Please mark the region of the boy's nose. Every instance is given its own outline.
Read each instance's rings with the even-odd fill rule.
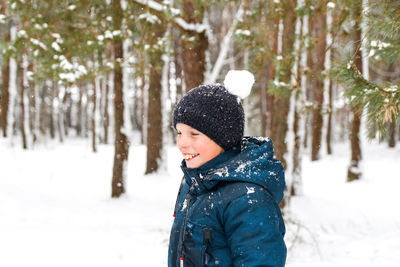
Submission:
[[[177,143],[178,147],[185,148],[189,146],[189,139],[183,135],[182,135],[178,138]]]

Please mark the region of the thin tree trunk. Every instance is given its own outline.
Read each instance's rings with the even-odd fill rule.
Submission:
[[[396,145],[396,120],[393,116],[392,121],[388,122],[388,145],[390,148],[394,148]],[[394,63],[390,63],[388,68],[388,72],[391,73],[395,73],[396,70],[395,65]],[[390,78],[390,82],[394,83],[395,85],[396,81],[396,80],[392,78]]]
[[[164,62],[162,58],[164,50],[161,46],[156,48],[156,44],[165,36],[166,27],[162,24],[154,24],[152,30],[153,34],[149,36],[148,42],[154,48],[148,51],[150,70],[148,95],[147,136],[147,161],[145,174],[149,174],[157,171],[160,167],[161,153],[163,144],[162,141],[162,106],[161,102],[162,82],[162,77]]]
[[[9,108],[10,97],[9,93],[10,71],[10,61],[7,55],[3,54],[2,59],[2,78],[0,98],[0,128],[2,128],[3,133],[3,137],[7,137],[8,116]],[[10,23],[7,23],[0,26],[4,29],[4,33],[0,33],[4,36],[4,40],[6,43],[10,41]],[[5,14],[6,2],[7,1],[3,0],[1,7],[1,14]]]
[[[46,103],[46,99],[48,88],[48,87],[45,80],[40,88],[41,88],[40,93],[40,99],[39,122],[39,129],[42,136],[46,137],[48,124],[49,123],[47,111],[48,107],[48,104]]]
[[[289,196],[295,196],[300,194],[302,190],[302,150],[301,137],[302,131],[299,129],[303,126],[302,123],[302,117],[300,112],[301,108],[301,100],[304,99],[305,87],[306,87],[305,80],[303,79],[306,57],[307,53],[304,49],[304,23],[308,21],[308,17],[299,17],[297,23],[299,23],[298,37],[298,41],[296,65],[296,84],[297,90],[295,91],[294,100],[295,102],[293,106],[294,110],[293,128],[294,140],[292,160],[293,165],[292,170],[292,180],[290,185]]]
[[[70,90],[67,88],[65,88],[65,93],[62,100],[63,105],[64,117],[64,125],[63,123],[64,128],[64,132],[65,136],[68,136],[69,130],[72,126],[72,120],[71,115],[72,111],[71,94]]]
[[[265,90],[266,92],[265,100],[266,102],[266,113],[264,118],[265,120],[265,136],[269,136],[272,137],[272,118],[274,102],[274,96],[268,93],[269,88],[268,81],[274,80],[276,70],[275,65],[271,57],[268,57],[265,62],[266,68],[265,78],[266,86]],[[280,17],[278,12],[275,13],[277,14],[270,19],[269,24],[272,29],[268,31],[268,45],[270,45],[272,54],[277,55],[278,51],[279,26]]]
[[[309,147],[311,122],[312,99],[312,82],[313,76],[311,71],[314,67],[313,68],[314,63],[312,58],[313,56],[313,51],[311,46],[308,46],[307,51],[307,68],[308,70],[305,75],[305,82],[306,86],[304,94],[305,94],[305,99],[304,130],[303,145],[305,149]],[[309,14],[308,17],[308,24],[307,35],[310,37],[314,21],[313,15]],[[311,4],[309,0],[306,0],[306,6]]]
[[[313,18],[311,36],[317,39],[314,49],[313,47],[314,52],[311,59],[313,62],[313,68],[310,68],[313,76],[311,82],[311,89],[313,93],[313,106],[311,124],[311,136],[312,140],[311,149],[311,160],[315,161],[319,159],[319,154],[321,146],[323,119],[322,111],[324,98],[324,79],[321,75],[325,68],[324,65],[324,61],[326,49],[326,36],[327,32],[326,25],[326,4],[323,2],[319,2],[319,6],[316,9]]]
[[[89,137],[90,126],[89,111],[89,100],[90,102],[89,95],[89,84],[87,83],[85,83],[84,90],[84,98],[85,100],[83,104],[83,135],[85,138]]]
[[[319,159],[319,154],[321,146],[322,131],[323,121],[322,109],[324,98],[324,82],[322,77],[320,77],[320,73],[324,71],[324,60],[320,60],[325,58],[326,40],[326,19],[325,8],[319,7],[314,17],[312,36],[318,40],[314,49],[314,54],[312,58],[313,62],[312,74],[313,76],[311,82],[311,89],[313,93],[313,105],[311,123],[311,160],[315,161]],[[321,5],[325,5],[322,2]]]
[[[59,95],[59,90],[60,90],[59,86],[57,82],[54,82],[53,85],[53,89],[56,93],[56,99],[58,104],[57,115],[57,126],[59,135],[59,139],[62,144],[64,141],[64,108],[63,103],[60,98]]]
[[[351,105],[351,114],[352,116],[350,140],[351,144],[351,160],[350,165],[348,168],[347,177],[347,181],[349,182],[360,179],[362,174],[360,168],[359,163],[362,157],[361,151],[360,140],[359,136],[361,124],[361,113],[359,106],[355,105]],[[363,70],[362,61],[362,54],[360,49],[362,38],[361,25],[360,27],[362,6],[360,2],[354,6],[354,18],[355,22],[354,28],[356,29],[353,38],[353,44],[355,53],[355,57],[354,62],[357,68],[361,71]]]
[[[109,103],[109,77],[106,73],[104,80],[105,78],[105,84],[104,101],[103,115],[104,119],[104,143],[107,144],[108,144],[109,135],[109,131],[110,117],[108,109]]]
[[[333,105],[333,83],[332,79],[329,74],[328,81],[329,85],[328,88],[328,111],[326,139],[327,152],[328,156],[332,154],[332,134],[333,112],[334,114]],[[332,39],[333,30],[332,32],[333,11],[329,10],[327,15],[328,21],[327,25],[329,30],[329,35],[327,35],[330,43],[327,45],[330,46],[329,57],[329,64],[332,64],[334,57],[334,53],[335,51],[332,44],[333,40]],[[327,57],[328,59],[328,54]]]
[[[352,120],[351,132],[350,136],[351,148],[351,160],[349,168],[348,167],[347,180],[348,182],[360,179],[362,174],[359,168],[359,162],[361,159],[361,151],[359,135],[361,123],[361,116],[359,112],[359,110],[357,106],[352,106],[351,111],[353,119]]]
[[[201,32],[183,30],[180,40],[182,49],[182,59],[184,74],[186,91],[198,86],[204,82],[204,75],[206,68],[206,60],[205,53],[208,48],[208,39],[205,30]],[[182,15],[183,19],[188,23],[202,23],[204,11],[202,7],[197,7],[194,0],[183,0],[182,5],[183,6]]]
[[[146,63],[145,65],[146,58],[146,54],[143,50],[141,55],[140,68],[142,71],[140,76],[142,82],[140,88],[141,95],[140,102],[140,117],[138,121],[139,122],[138,126],[139,130],[141,133],[141,144],[145,144],[145,140],[147,139],[146,134],[147,136],[147,130],[145,126],[145,123],[146,119],[145,119],[147,111],[146,102]]]
[[[36,85],[35,81],[28,76],[29,94],[29,98],[28,96],[29,102],[29,125],[32,136],[33,144],[37,141],[38,136],[37,135],[37,125],[38,121],[37,114],[38,114],[37,109],[37,92]],[[31,75],[34,71],[34,65],[32,61],[31,61],[28,66],[28,70]]]
[[[301,137],[300,133],[299,128],[301,121],[298,103],[296,103],[294,107],[295,108],[294,113],[293,131],[294,135],[293,159],[292,178],[292,183],[290,189],[290,196],[293,196],[298,195],[301,190],[302,179],[301,175],[302,167],[301,160],[302,162],[301,153]],[[297,102],[299,101],[299,97],[297,96],[296,95],[295,100]]]
[[[158,170],[160,164],[162,144],[162,124],[161,101],[161,75],[160,70],[155,70],[154,64],[158,63],[153,61],[153,64],[151,64],[150,77],[150,82],[148,100],[148,104],[150,108],[148,110],[147,133],[147,161],[145,174],[149,174]],[[159,59],[162,63],[161,57]]]
[[[327,154],[330,155],[332,154],[332,147],[331,143],[332,139],[332,129],[333,105],[333,87],[332,80],[330,80],[328,91],[329,102],[328,103],[328,118],[327,127],[326,140],[327,150]]]
[[[269,26],[268,28],[269,30],[267,34],[268,38],[268,45],[270,45],[272,54],[277,56],[278,52],[279,25],[280,17],[279,13],[274,8],[274,14],[267,22]],[[274,101],[274,96],[268,93],[269,87],[268,89],[268,82],[266,85],[266,93],[267,91],[266,100],[267,110],[265,126],[266,124],[266,131],[265,136],[272,136],[272,125],[271,127]],[[274,80],[276,73],[276,68],[274,63],[271,57],[268,57],[265,63],[267,68],[266,73],[266,81]]]
[[[179,35],[174,32],[176,31],[172,30],[173,45],[174,51],[174,63],[175,69],[176,89],[176,98],[175,103],[177,103],[182,97],[184,93],[184,88],[183,90],[184,84],[184,78],[182,74],[183,70],[182,69],[183,64],[182,59],[182,51],[179,41]]]
[[[93,100],[92,98],[93,103],[92,110],[91,122],[92,134],[92,150],[93,152],[97,152],[96,133],[96,118],[97,100],[97,93],[96,82],[94,79],[92,82],[93,92],[93,96],[92,94]]]
[[[9,100],[9,82],[10,66],[8,58],[2,68],[2,82],[0,104],[0,126],[2,129],[3,133],[3,137],[7,137],[8,114]]]
[[[287,151],[286,138],[288,127],[288,116],[290,105],[290,89],[286,89],[287,91],[281,94],[276,94],[274,97],[274,101],[271,116],[271,137],[274,142],[275,154],[277,158],[281,161],[286,170],[287,164],[285,156]],[[280,71],[278,75],[280,81],[290,85],[291,79],[291,72],[294,60],[294,58],[292,54],[294,46],[296,15],[295,16],[296,0],[290,0],[284,2],[282,7],[285,13],[285,17],[283,18],[282,55],[285,59],[280,67]]]
[[[273,95],[268,94],[268,81],[273,80],[275,76],[275,66],[273,60],[270,55],[266,53],[263,57],[259,68],[262,72],[258,74],[259,78],[258,79],[260,86],[260,96],[261,128],[261,132],[263,136],[271,136],[271,117],[274,99]],[[266,29],[260,29],[260,31],[265,30],[266,40],[265,45],[270,48],[270,53],[277,56],[278,50],[279,23],[280,17],[278,11],[277,13],[273,7],[269,7],[272,13],[266,18],[266,21],[263,21],[263,10],[260,8],[258,16],[260,19],[259,24]]]
[[[25,96],[24,71],[25,73],[23,66],[23,54],[21,58],[21,59],[17,64],[17,84],[20,94],[20,126],[21,135],[22,139],[22,143],[23,149],[27,149],[27,143],[25,127],[25,105],[24,100]]]
[[[55,98],[57,94],[55,86],[56,81],[51,81],[52,86],[51,87],[51,98],[49,110],[49,121],[50,135],[51,139],[53,139],[55,138],[55,134],[54,115],[54,104]]]
[[[268,117],[267,112],[267,91],[266,93],[267,87],[267,81],[263,79],[265,79],[265,74],[262,72],[262,67],[261,70],[257,74],[257,79],[259,82],[259,90],[260,108],[261,128],[261,136],[266,136],[267,132],[267,121]]]
[[[400,143],[400,123],[398,127],[397,126],[398,136],[398,140]]]
[[[123,77],[121,62],[123,58],[123,42],[120,36],[116,36],[113,41],[114,61],[114,114],[115,136],[115,147],[112,182],[112,197],[116,198],[121,196],[121,194],[125,193],[125,177],[127,169],[127,165],[129,149],[128,137],[123,133],[122,129],[124,125]],[[112,10],[114,26],[115,31],[121,29],[122,21],[122,11],[120,0],[112,0]]]
[[[388,145],[390,148],[394,148],[396,145],[396,139],[395,135],[396,129],[396,124],[394,120],[388,123]]]
[[[79,98],[77,104],[76,115],[77,119],[76,124],[76,132],[77,136],[81,136],[82,134],[82,113],[83,115],[82,106],[83,89],[83,85],[81,82],[78,87],[79,87]]]

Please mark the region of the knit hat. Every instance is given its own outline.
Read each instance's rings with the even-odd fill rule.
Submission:
[[[234,95],[222,85],[218,84],[202,85],[192,89],[179,101],[174,110],[174,126],[176,130],[176,123],[182,123],[196,129],[206,135],[226,151],[239,143],[244,133],[244,125],[245,121],[243,108],[240,101],[239,95],[237,89]],[[253,80],[250,86],[250,90],[255,78],[249,73]],[[226,85],[233,82],[225,80]],[[244,89],[249,91],[246,87]]]

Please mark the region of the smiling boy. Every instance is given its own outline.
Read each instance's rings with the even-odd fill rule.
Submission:
[[[282,164],[273,155],[273,147],[270,138],[244,137],[244,112],[239,99],[220,84],[203,85],[189,91],[176,106],[174,112],[174,125],[177,131],[177,145],[184,158],[181,167],[184,175],[178,195],[174,212],[175,217],[170,236],[168,267],[189,267],[212,266],[229,267],[233,266],[258,267],[267,266],[280,267],[285,265],[286,255],[286,247],[284,241],[285,228],[278,202],[282,200],[285,186],[284,175]]]

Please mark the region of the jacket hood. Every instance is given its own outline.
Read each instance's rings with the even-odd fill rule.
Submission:
[[[273,146],[271,139],[260,137],[243,137],[240,144],[227,151],[210,161],[195,169],[186,168],[186,164],[184,160],[182,164],[182,169],[185,175],[186,182],[191,186],[192,193],[196,194],[200,194],[204,191],[208,191],[221,182],[247,182],[256,184],[263,187],[271,193],[276,203],[279,204],[283,197],[285,186],[284,172],[282,164],[274,157]]]

